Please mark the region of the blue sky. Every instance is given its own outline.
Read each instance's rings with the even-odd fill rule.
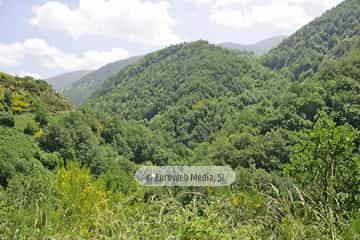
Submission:
[[[179,42],[205,39],[212,43],[228,42],[251,43],[277,35],[289,35],[305,24],[329,9],[337,5],[342,0],[56,0],[52,1],[44,0],[0,0],[0,71],[21,75],[29,75],[44,78],[66,72],[85,69],[95,69],[107,63],[132,56],[143,54]]]

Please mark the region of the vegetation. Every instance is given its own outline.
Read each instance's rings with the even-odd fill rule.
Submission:
[[[79,110],[71,111],[66,103],[43,83],[28,79],[16,79],[7,75],[1,75],[6,83],[0,85],[0,95],[3,112],[0,117],[0,239],[276,239],[291,240],[314,239],[360,239],[360,45],[359,26],[360,6],[356,0],[348,0],[300,30],[279,46],[260,59],[250,55],[241,55],[203,41],[175,45],[147,55],[105,81]],[[236,173],[237,179],[230,187],[144,187],[135,182],[134,173],[142,165],[230,165]],[[305,66],[304,58],[315,63],[309,68],[297,67]],[[26,83],[30,86],[27,91],[17,90]],[[322,39],[320,45],[312,45],[318,36]]]
[[[15,121],[13,115],[11,113],[7,112],[0,112],[0,125],[11,127],[13,127],[15,125]]]

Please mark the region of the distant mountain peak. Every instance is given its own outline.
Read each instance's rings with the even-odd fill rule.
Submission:
[[[86,75],[92,72],[91,70],[81,70],[77,71],[61,74],[44,80],[47,82],[51,85],[53,86],[53,88],[59,91],[69,86],[75,82],[79,80]]]
[[[142,56],[136,56],[125,59],[120,60],[107,64],[102,67],[83,76],[76,81],[64,88],[63,91],[64,96],[68,98],[74,105],[81,105],[85,101],[86,101],[91,94],[108,78],[112,76],[118,72],[123,68],[133,63]]]
[[[252,44],[242,44],[231,42],[226,42],[218,44],[220,46],[230,50],[240,51],[243,52],[243,51],[252,52],[256,55],[262,55],[266,53],[272,49],[276,47],[285,39],[286,39],[286,36],[273,36],[275,37],[268,38],[257,42]]]

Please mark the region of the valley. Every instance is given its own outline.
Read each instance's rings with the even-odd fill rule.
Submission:
[[[0,239],[259,239],[295,240],[310,239],[360,240],[360,0],[346,0],[304,26],[288,37],[276,37],[250,53],[238,46],[239,50],[201,40],[174,44],[150,53],[113,62],[92,71],[73,72],[66,77],[66,85],[51,85],[43,80],[0,73]],[[152,187],[140,185],[134,177],[137,170],[143,166],[230,166],[236,174],[236,181],[229,186],[215,187]]]

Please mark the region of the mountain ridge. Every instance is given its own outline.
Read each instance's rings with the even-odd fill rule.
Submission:
[[[142,56],[136,56],[106,64],[102,67],[87,74],[69,86],[62,90],[62,94],[66,97],[76,106],[80,105],[87,100],[90,95],[101,85],[104,80],[112,76],[125,67],[137,61]]]
[[[112,92],[121,91],[122,93],[118,96],[116,101],[110,99],[106,100],[115,104],[121,104],[115,109],[132,109],[131,104],[138,105],[136,98],[142,99],[146,102],[152,102],[153,106],[144,113],[148,118],[157,113],[160,109],[164,110],[169,102],[178,101],[188,94],[187,90],[200,88],[204,91],[197,90],[198,93],[204,96],[218,96],[225,93],[230,94],[232,91],[240,93],[240,86],[236,87],[236,82],[241,80],[241,78],[245,76],[253,78],[259,68],[259,73],[258,80],[268,78],[266,75],[273,75],[260,65],[254,66],[256,63],[252,57],[240,56],[233,51],[211,44],[206,41],[201,40],[196,42],[174,45],[169,47],[147,55],[136,63],[124,69],[114,76],[106,80],[100,88],[92,95],[93,99],[92,104],[96,105],[101,102],[105,101],[104,97],[108,92],[110,97]],[[128,106],[121,106],[122,100],[131,102],[135,101]],[[145,86],[139,87],[146,83],[150,85],[145,87],[147,92],[143,92]],[[165,99],[159,100],[157,97],[161,96]],[[212,85],[212,89],[205,85]],[[232,80],[230,76],[237,77]],[[105,109],[105,106],[99,108]],[[129,112],[125,114],[134,114]]]
[[[216,44],[218,45],[225,48],[232,50],[238,51],[253,52],[255,55],[260,56],[266,53],[272,49],[273,48],[277,46],[284,40],[288,37],[285,36],[275,36],[273,37],[264,39],[254,43],[250,44],[242,44],[231,42],[227,42]]]
[[[45,79],[44,80],[54,87],[54,89],[61,92],[61,90],[80,80],[80,79],[93,71],[90,70],[77,70],[79,71],[69,72],[58,75]]]
[[[90,73],[63,89],[62,93],[74,104],[78,106],[85,102],[86,100],[106,79],[114,75],[125,67],[134,63],[138,60],[144,56],[135,56],[127,59],[121,60],[115,62],[109,63],[98,69]],[[249,45],[233,43],[232,42],[216,44],[218,46],[231,50],[238,52],[247,52],[251,53],[253,52],[257,55],[261,55],[267,52],[273,47],[278,45],[286,36],[277,36],[259,41],[253,44],[247,44]]]

